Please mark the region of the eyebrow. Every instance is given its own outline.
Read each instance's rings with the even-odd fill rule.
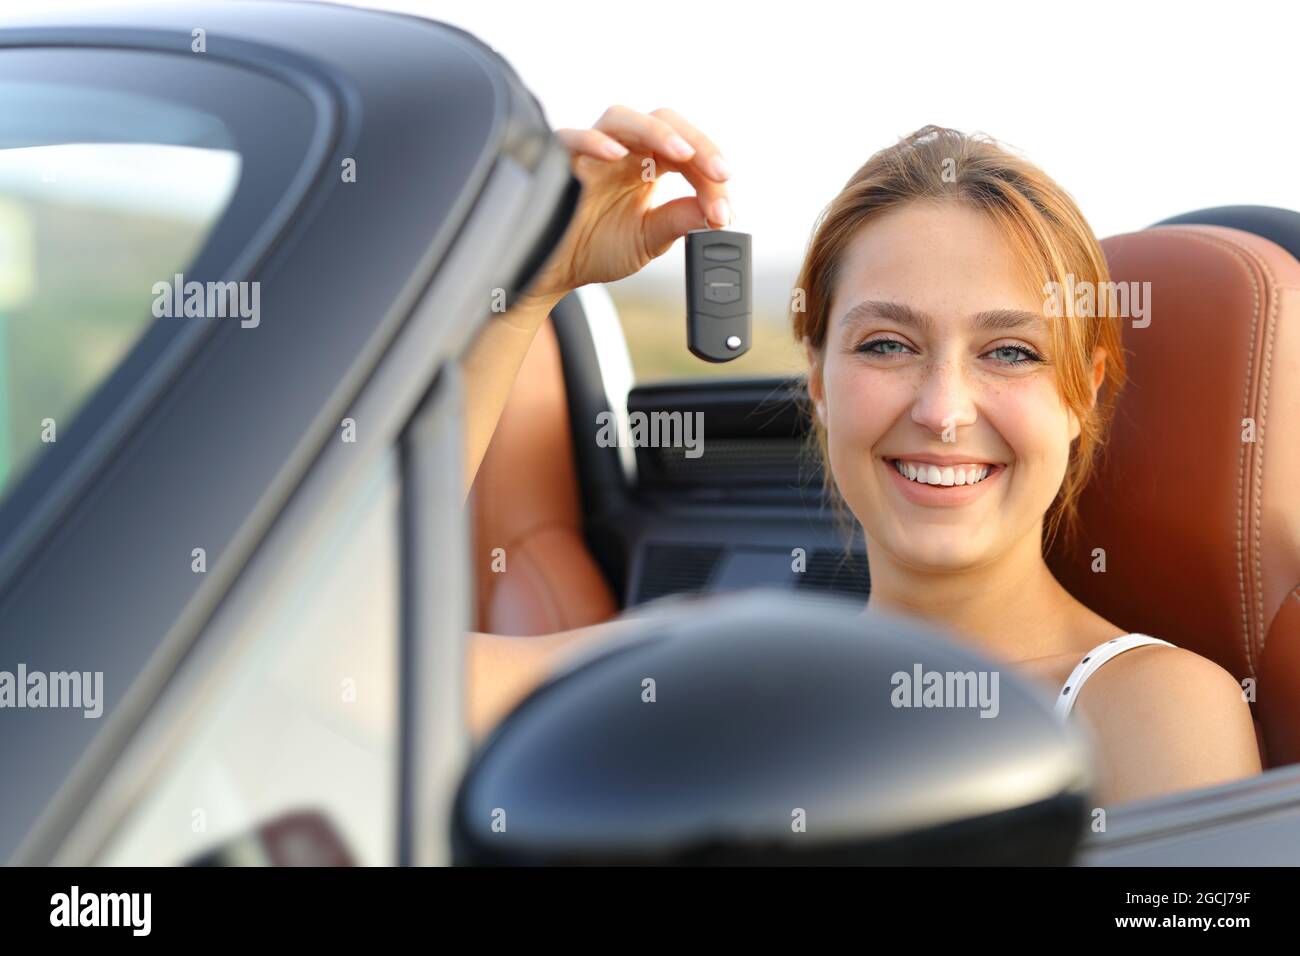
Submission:
[[[935,321],[926,313],[901,303],[875,300],[868,300],[859,303],[845,312],[841,320],[844,325],[853,326],[872,318],[888,320],[898,324],[914,328],[924,334],[932,333]],[[980,312],[971,317],[971,324],[977,331],[1010,331],[1037,324],[1041,317],[1031,311],[1011,309],[994,309]]]

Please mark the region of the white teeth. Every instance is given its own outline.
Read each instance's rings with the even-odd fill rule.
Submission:
[[[905,462],[901,460],[894,460],[893,464],[897,471],[910,480],[925,484],[947,486],[976,484],[988,476],[991,467],[984,465],[964,465],[939,467],[934,464]]]

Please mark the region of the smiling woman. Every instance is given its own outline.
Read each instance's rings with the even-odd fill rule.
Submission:
[[[1250,712],[1233,677],[1219,665],[1157,636],[1132,635],[1075,599],[1051,574],[1043,554],[1060,526],[1072,533],[1080,493],[1088,482],[1125,374],[1117,317],[1109,307],[1107,264],[1095,237],[1071,198],[1041,171],[988,140],[929,126],[867,160],[819,218],[793,297],[795,338],[808,356],[813,425],[830,493],[862,524],[870,567],[872,607],[928,618],[996,660],[1037,678],[1096,731],[1101,801],[1115,802],[1247,776],[1261,769]],[[726,171],[710,141],[670,109],[644,115],[616,105],[590,131],[561,130],[584,188],[574,224],[526,295],[482,332],[461,363],[475,400],[467,429],[467,482],[472,481],[529,344],[555,302],[569,289],[634,273],[691,228],[727,224]],[[476,633],[470,643],[469,722],[481,734],[549,671],[557,657],[602,639],[603,628],[574,627],[535,641]],[[697,194],[652,208],[637,155],[677,156],[671,165],[696,186]],[[1052,289],[1095,290],[1062,309]]]
[[[998,660],[1022,668],[1077,704],[1098,736],[1103,801],[1130,799],[1249,775],[1261,769],[1249,711],[1230,675],[1215,663],[1146,635],[1132,636],[1083,605],[1053,578],[1043,554],[1063,523],[1068,537],[1076,531],[1076,509],[1126,375],[1116,316],[1098,309],[1052,309],[1052,288],[1107,288],[1110,276],[1099,244],[1071,197],[1040,170],[990,140],[928,126],[868,159],[822,213],[798,278],[792,329],[806,351],[813,434],[823,459],[828,490],[863,525],[872,581],[871,605],[939,622]],[[1075,665],[1089,659],[1109,666],[1090,668],[1068,688]]]
[[[988,140],[928,126],[867,161],[823,214],[796,285],[805,291],[804,310],[793,313],[795,336],[809,348],[813,369],[820,367],[817,354],[828,342],[859,334],[867,321],[932,341],[939,326],[935,315],[951,314],[960,290],[971,305],[966,324],[998,356],[982,363],[984,382],[1017,382],[1051,361],[1054,384],[1077,441],[1046,523],[1049,538],[1061,521],[1071,527],[1079,493],[1087,481],[1117,393],[1124,383],[1124,361],[1117,325],[1094,315],[1071,316],[1072,321],[1046,321],[1042,288],[1049,282],[1098,286],[1109,279],[1105,259],[1092,232],[1068,195],[1036,168]],[[908,338],[886,334],[853,341],[850,346],[886,363],[916,352]],[[897,294],[913,282],[928,285],[924,300]],[[864,267],[888,280],[877,287],[862,282]],[[824,454],[826,450],[824,424],[819,418],[813,423]],[[861,230],[870,219],[887,229]],[[899,234],[911,239],[905,247],[892,244]],[[945,443],[961,423],[954,416]],[[955,407],[941,411],[959,417],[964,411]],[[890,294],[853,294],[877,288]],[[937,308],[922,308],[919,302],[933,300]]]

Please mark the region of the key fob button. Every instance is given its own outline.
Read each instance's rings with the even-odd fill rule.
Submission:
[[[715,261],[735,261],[741,259],[741,250],[737,246],[724,243],[715,243],[704,248],[703,253],[704,258]]]
[[[707,300],[719,303],[730,303],[738,301],[741,295],[740,284],[740,274],[733,269],[722,267],[716,267],[705,271],[705,286],[704,295]]]

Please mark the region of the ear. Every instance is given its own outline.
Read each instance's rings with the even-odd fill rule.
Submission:
[[[1100,388],[1105,376],[1106,360],[1106,351],[1099,347],[1094,350],[1092,358],[1091,381],[1091,392],[1090,407],[1095,408]],[[1071,410],[1070,416],[1071,441],[1077,438],[1081,432],[1081,426],[1079,421]]]
[[[819,420],[824,427],[826,422],[822,358],[820,351],[813,347],[809,339],[805,336],[803,343],[805,354],[808,364],[808,390]]]

